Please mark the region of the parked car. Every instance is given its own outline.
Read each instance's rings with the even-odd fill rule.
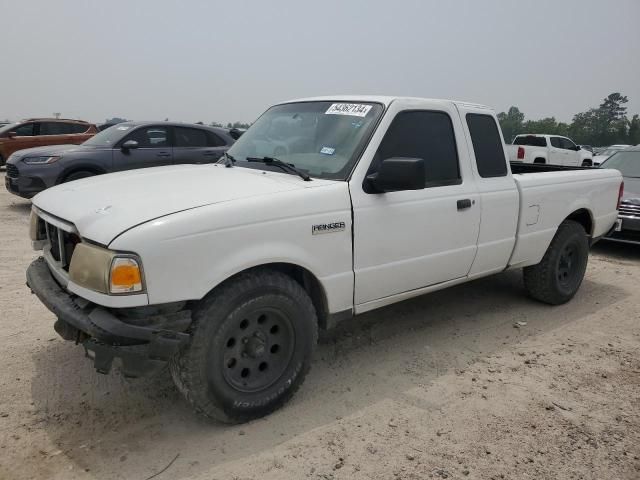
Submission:
[[[592,156],[591,152],[582,149],[569,138],[555,135],[535,134],[522,134],[515,137],[512,145],[507,145],[507,148],[510,160],[519,162],[561,165],[570,166],[592,166]]]
[[[620,144],[615,144],[617,145],[612,145],[606,148],[596,156],[594,156],[593,161],[593,166],[599,166],[607,159],[615,153],[619,151],[624,150],[630,147],[632,145]]]
[[[38,119],[34,118],[0,127],[0,165],[4,165],[11,154],[19,150],[34,147],[65,144],[79,144],[89,139],[98,131],[96,126],[90,123],[78,120],[47,118]]]
[[[618,209],[619,213],[617,222],[613,231],[605,238],[609,240],[628,243],[640,244],[640,146],[635,146],[615,153],[601,164],[601,168],[608,169],[616,169],[620,171],[623,177],[624,183],[624,192]]]
[[[184,163],[211,163],[217,161],[224,152],[233,144],[234,140],[225,129],[188,124],[161,122],[123,122],[100,132],[80,146],[66,145],[27,149],[14,153],[7,162],[6,188],[12,193],[29,199],[41,191],[58,184],[95,175],[133,169]]]
[[[531,297],[554,306],[571,300],[586,273],[589,245],[608,232],[617,218],[616,204],[622,179],[619,171],[515,163],[512,175],[495,113],[487,107],[443,100],[362,96],[306,99],[275,105],[258,119],[217,164],[164,167],[91,178],[49,189],[33,198],[31,238],[43,255],[27,269],[27,285],[58,318],[54,328],[65,339],[82,344],[100,373],[109,372],[114,358],[121,358],[124,375],[139,376],[169,365],[177,387],[199,412],[222,421],[240,422],[265,415],[283,405],[300,386],[310,367],[319,327],[330,328],[341,320],[402,300],[509,269],[524,268],[524,284]],[[295,146],[280,158],[252,156],[274,123],[305,117],[305,127],[291,132],[296,141],[280,138],[277,143]]]

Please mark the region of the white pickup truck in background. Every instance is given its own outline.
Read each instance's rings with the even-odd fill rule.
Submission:
[[[555,135],[535,134],[522,134],[514,137],[513,144],[507,145],[507,149],[510,161],[528,163],[561,165],[566,166],[592,166],[593,158],[592,152],[583,149],[569,138]]]
[[[616,220],[622,181],[618,171],[509,163],[495,113],[485,106],[460,102],[414,98],[352,96],[303,99],[275,105],[262,115],[217,164],[170,166],[111,174],[61,184],[34,197],[30,236],[42,255],[27,270],[27,285],[58,318],[54,328],[63,338],[82,344],[100,372],[107,373],[117,357],[126,376],[143,375],[169,364],[176,385],[198,412],[223,421],[240,422],[266,415],[284,404],[301,384],[310,367],[319,328],[329,328],[340,320],[409,298],[510,269],[523,268],[525,289],[532,298],[554,305],[569,301],[579,288],[585,272],[590,244],[608,233]],[[267,142],[279,145],[279,158],[257,156]],[[272,126],[287,123],[287,135],[271,140]]]

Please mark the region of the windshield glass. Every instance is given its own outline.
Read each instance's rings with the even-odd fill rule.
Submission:
[[[114,125],[98,133],[83,143],[82,145],[100,147],[112,147],[122,138],[134,128],[134,125],[122,123],[120,124]]]
[[[640,151],[619,151],[613,155],[602,164],[600,168],[610,168],[619,170],[624,177],[640,178]]]
[[[599,154],[599,155],[604,156],[610,156],[617,152],[621,151],[622,150],[627,147],[617,147],[615,148],[611,148],[607,149]]]
[[[303,102],[274,106],[262,115],[237,141],[229,150],[229,154],[236,160],[236,165],[242,167],[272,169],[261,163],[248,163],[246,158],[257,157],[274,157],[292,165],[312,176],[323,178],[345,180],[371,134],[383,110],[382,105],[373,103],[328,102]]]
[[[0,126],[0,134],[3,134],[12,131],[15,127],[19,125],[19,123],[12,123],[2,126]]]

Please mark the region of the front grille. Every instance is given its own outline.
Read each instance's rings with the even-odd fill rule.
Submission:
[[[61,263],[62,268],[68,271],[69,266],[76,244],[80,242],[80,238],[76,234],[65,231],[49,223],[45,222],[46,233],[50,246],[50,253],[54,260]]]
[[[620,205],[619,210],[619,215],[629,216],[640,217],[640,204],[635,204],[627,201],[623,201]]]
[[[14,178],[18,178],[19,176],[19,171],[17,167],[15,165],[11,164],[7,164],[6,167],[6,173],[8,177]]]

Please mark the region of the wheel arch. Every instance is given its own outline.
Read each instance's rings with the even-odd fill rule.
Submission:
[[[249,267],[234,274],[223,281],[210,290],[207,294],[219,288],[226,283],[231,281],[241,274],[245,274],[262,270],[274,270],[288,275],[300,284],[310,297],[316,311],[319,327],[325,329],[331,328],[333,324],[329,310],[327,292],[318,277],[306,268],[294,263],[284,262],[271,262]]]
[[[574,211],[562,221],[571,220],[575,221],[583,226],[588,236],[592,238],[593,232],[593,225],[594,225],[592,212],[586,208],[581,208]]]
[[[105,169],[97,165],[89,163],[73,163],[67,167],[61,172],[56,180],[55,184],[57,185],[63,183],[67,177],[74,173],[81,171],[87,171],[98,175],[108,173]]]

